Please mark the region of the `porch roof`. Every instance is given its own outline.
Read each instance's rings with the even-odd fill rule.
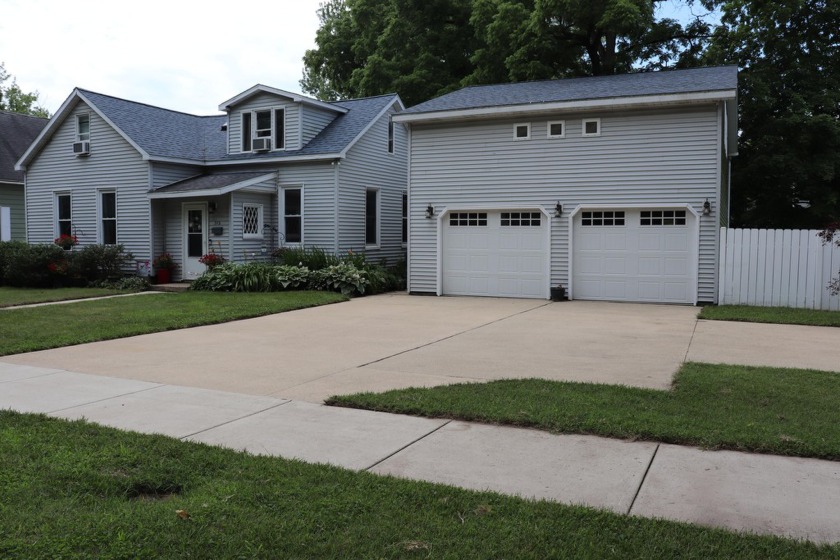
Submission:
[[[178,181],[174,183],[161,187],[149,193],[151,199],[194,197],[205,196],[219,196],[236,190],[271,191],[275,190],[275,185],[259,185],[262,183],[276,179],[278,173],[274,172],[266,173],[262,171],[256,172],[237,172],[205,174]]]

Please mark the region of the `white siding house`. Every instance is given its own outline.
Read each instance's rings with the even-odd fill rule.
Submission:
[[[548,298],[551,288],[562,287],[572,299],[680,303],[715,302],[717,297],[718,230],[725,217],[729,157],[736,155],[736,67],[721,67],[613,76],[469,87],[415,106],[392,118],[410,127],[409,172],[409,290],[413,293]]]
[[[279,246],[318,247],[332,253],[367,252],[371,259],[393,262],[403,256],[402,217],[396,205],[406,191],[407,133],[404,127],[395,127],[396,141],[388,142],[391,115],[405,109],[397,95],[390,95],[328,103],[258,84],[220,105],[223,114],[202,118],[76,88],[15,166],[27,176],[26,199],[29,243],[50,243],[63,228],[78,236],[80,244],[120,243],[142,263],[168,251],[177,263],[175,279],[197,278],[205,269],[197,260],[211,251],[233,261],[262,259]],[[378,244],[365,243],[366,223],[365,191],[375,187],[381,194],[381,208],[377,208]],[[116,222],[116,235],[109,235],[106,218]],[[116,217],[105,215],[114,200]]]

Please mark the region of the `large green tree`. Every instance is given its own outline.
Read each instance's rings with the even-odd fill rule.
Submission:
[[[662,0],[328,0],[319,11],[321,24],[316,36],[316,48],[306,52],[302,89],[323,99],[380,94],[397,91],[409,106],[465,85],[623,72],[639,67],[687,66],[697,64],[710,29],[700,18],[684,28],[675,20],[655,18],[655,8]]]
[[[22,91],[16,82],[15,78],[10,75],[4,67],[4,63],[0,62],[0,110],[33,115],[41,117],[50,117],[49,112],[38,104],[39,93],[37,91],[27,93]],[[8,85],[3,85],[10,79],[13,81]]]
[[[783,2],[760,0],[716,0],[722,11],[722,20],[708,53],[707,61],[737,63],[740,68],[739,83],[740,153],[733,163],[732,186],[732,219],[735,226],[790,228],[821,228],[830,222],[840,220],[840,4],[834,0],[787,0]]]

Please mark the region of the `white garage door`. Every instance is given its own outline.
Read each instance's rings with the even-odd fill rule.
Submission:
[[[546,216],[538,211],[490,211],[486,212],[450,212],[444,219],[443,229],[442,288],[443,293],[449,295],[543,298],[548,296],[547,234],[548,225]]]
[[[573,278],[572,295],[574,299],[676,303],[695,303],[696,291],[697,245],[695,215],[684,209],[651,209],[584,210],[575,215],[573,245]]]

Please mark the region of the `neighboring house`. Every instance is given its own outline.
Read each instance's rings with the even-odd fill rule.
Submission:
[[[48,119],[17,113],[0,111],[0,241],[26,241],[24,173],[15,169],[15,163],[22,155],[47,124]]]
[[[146,262],[167,251],[178,265],[174,278],[192,279],[206,270],[198,259],[210,251],[237,262],[263,258],[276,247],[318,247],[334,255],[351,251],[366,254],[370,260],[394,262],[404,254],[403,221],[406,194],[407,136],[403,126],[394,126],[390,116],[404,109],[398,95],[389,95],[328,103],[258,84],[220,105],[221,116],[195,116],[76,88],[18,163],[18,169],[26,169],[28,238],[31,243],[48,243],[61,233],[76,234],[81,244],[122,244],[138,261],[138,270],[144,274]]]
[[[716,302],[719,228],[727,223],[729,159],[737,154],[736,67],[717,67],[586,78],[468,87],[407,109],[393,120],[410,126],[408,291],[418,293],[549,298],[551,288],[563,287],[572,299],[681,303]]]

